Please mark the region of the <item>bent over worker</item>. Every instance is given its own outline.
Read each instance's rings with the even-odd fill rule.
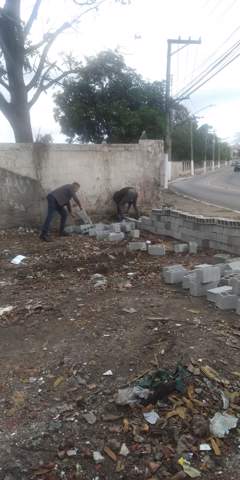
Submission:
[[[132,205],[134,209],[137,217],[138,219],[139,215],[139,212],[137,206],[137,202],[138,194],[135,188],[131,187],[125,187],[120,190],[114,193],[113,198],[113,199],[116,204],[118,217],[121,221],[124,217],[124,208],[127,204],[127,213],[128,213]]]
[[[80,187],[79,183],[75,182],[73,183],[64,185],[49,193],[47,197],[48,205],[48,211],[47,216],[42,228],[40,239],[44,241],[50,241],[48,236],[51,223],[56,212],[61,216],[60,223],[60,230],[59,232],[60,236],[67,236],[67,233],[64,231],[67,218],[67,209],[71,215],[72,213],[72,209],[70,201],[73,199],[80,209],[82,208],[79,198],[76,194]]]

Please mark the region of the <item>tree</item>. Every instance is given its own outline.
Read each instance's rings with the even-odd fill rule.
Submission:
[[[0,110],[9,122],[14,132],[15,138],[17,142],[32,142],[33,138],[30,117],[30,110],[37,101],[42,93],[45,92],[55,85],[60,83],[66,77],[75,72],[75,66],[69,65],[62,68],[55,62],[49,61],[49,53],[51,48],[56,40],[61,34],[74,25],[78,24],[82,16],[92,9],[105,2],[107,0],[73,0],[74,4],[78,5],[79,9],[79,14],[71,20],[62,24],[54,31],[49,32],[41,39],[37,43],[33,43],[31,39],[31,34],[34,23],[37,19],[42,2],[42,0],[34,0],[31,14],[25,23],[20,14],[23,2],[20,0],[5,0],[4,8],[0,8]],[[123,2],[123,0],[117,0]]]
[[[165,126],[164,99],[164,86],[162,82],[147,82],[132,69],[126,65],[123,58],[119,53],[111,51],[105,51],[94,57],[88,58],[85,65],[80,68],[79,73],[76,79],[65,79],[63,91],[54,96],[57,107],[55,111],[55,117],[60,124],[63,133],[72,141],[100,143],[104,141],[111,143],[129,143],[138,141],[144,129],[148,138],[163,138]]]

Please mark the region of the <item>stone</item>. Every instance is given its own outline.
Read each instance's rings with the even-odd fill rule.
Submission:
[[[165,283],[170,284],[175,284],[180,283],[182,282],[184,277],[188,272],[188,270],[181,265],[176,265],[172,266],[167,268],[168,269],[163,269],[163,276]]]
[[[148,252],[150,255],[157,256],[164,256],[166,252],[165,251],[165,245],[161,244],[155,244],[153,245],[149,245],[148,248]]]
[[[140,237],[140,230],[136,229],[132,230],[129,232],[130,236],[130,238],[135,239],[139,239]]]
[[[189,248],[188,244],[184,243],[179,243],[181,244],[175,244],[174,247],[174,252],[177,253],[184,253],[188,252]]]
[[[146,242],[130,242],[128,245],[128,250],[132,252],[133,251],[145,251],[147,250],[147,246]]]
[[[192,254],[197,254],[198,250],[198,243],[193,241],[190,241],[189,244],[189,253]]]
[[[71,234],[75,232],[75,227],[74,225],[70,225],[66,227],[65,227],[64,231],[69,234]]]
[[[116,241],[117,242],[124,240],[125,236],[126,235],[122,232],[117,233],[113,232],[108,234],[108,240],[114,242]]]
[[[227,285],[223,285],[225,286],[216,287],[218,288],[211,289],[207,291],[207,299],[208,301],[216,303],[216,302],[218,295],[220,295],[224,293],[231,293],[232,291],[232,287]]]
[[[238,296],[230,293],[223,293],[218,295],[215,303],[218,308],[222,310],[232,310],[237,309]]]
[[[195,271],[197,272],[197,278],[200,283],[205,284],[212,282],[219,282],[221,277],[221,272],[219,267],[215,265],[213,266],[214,265],[202,264],[204,265],[199,265],[195,267]]]

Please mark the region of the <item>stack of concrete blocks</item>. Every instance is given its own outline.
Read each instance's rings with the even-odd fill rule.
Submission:
[[[169,208],[153,209],[150,218],[146,217],[141,217],[139,224],[139,228],[158,234],[168,236],[180,241],[187,242],[196,241],[199,247],[216,249],[225,252],[235,254],[240,254],[240,244],[239,240],[240,234],[240,222],[222,218],[214,218],[192,215]]]
[[[191,296],[203,296],[207,295],[208,290],[217,287],[220,281],[221,277],[221,272],[219,266],[214,266],[207,264],[197,265],[194,270],[190,272],[188,271],[184,277],[182,283],[182,287],[185,289],[189,289]]]
[[[187,275],[188,271],[188,270],[181,265],[177,264],[175,265],[167,266],[162,269],[163,278],[166,284],[178,284],[183,282],[183,278]]]

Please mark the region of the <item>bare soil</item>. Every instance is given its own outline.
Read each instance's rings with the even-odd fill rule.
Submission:
[[[172,254],[172,241],[164,240],[168,250],[166,257],[151,257],[146,252],[127,253],[126,242],[111,244],[79,236],[61,239],[56,238],[49,244],[41,243],[36,232],[19,231],[0,234],[0,307],[14,306],[13,311],[0,316],[1,365],[0,376],[0,479],[8,480],[109,479],[171,479],[183,468],[178,464],[177,443],[182,434],[191,434],[193,438],[191,465],[201,471],[201,477],[207,480],[218,478],[225,480],[239,480],[239,433],[236,428],[225,439],[218,441],[221,455],[199,453],[199,443],[211,441],[208,433],[202,438],[193,434],[193,420],[196,414],[208,419],[222,407],[218,389],[239,392],[240,384],[238,375],[240,339],[239,318],[234,312],[220,312],[204,299],[191,297],[179,287],[170,287],[164,284],[161,277],[161,268],[169,264],[180,263],[190,268],[195,264],[213,262],[213,252],[207,251],[195,256]],[[227,386],[210,380],[198,372],[189,379],[191,389],[182,394],[176,392],[155,408],[160,416],[159,426],[146,425],[142,407],[120,407],[115,404],[114,397],[118,389],[148,371],[158,368],[174,370],[179,363],[197,368],[208,364],[231,383]],[[92,276],[97,273],[105,276],[108,285],[96,289]],[[26,255],[26,260],[18,266],[11,264],[11,259],[18,254]],[[185,407],[182,419],[178,414],[168,418],[168,414],[180,405]],[[104,458],[103,464],[94,464],[93,451],[100,451]],[[95,414],[96,422],[91,425],[83,416],[91,411]],[[125,457],[118,455],[123,442],[128,446],[129,454]],[[104,450],[108,446],[117,456],[112,460]],[[159,463],[157,472],[152,474],[149,462]],[[164,241],[154,236],[144,235],[155,242]],[[237,404],[227,412],[238,414]],[[132,313],[125,312],[125,308],[137,310]],[[109,370],[113,371],[111,376],[102,375]]]

